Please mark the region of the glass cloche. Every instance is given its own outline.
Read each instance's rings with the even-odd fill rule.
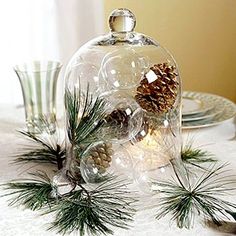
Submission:
[[[109,17],[110,33],[96,38],[88,42],[77,51],[68,64],[65,77],[65,104],[68,139],[67,144],[67,163],[66,168],[75,179],[81,177],[86,182],[92,183],[100,181],[108,174],[121,174],[136,181],[143,186],[143,182],[147,183],[147,178],[155,178],[168,173],[168,169],[172,161],[180,157],[181,145],[181,137],[180,133],[181,123],[181,84],[177,65],[171,54],[157,42],[145,35],[134,31],[136,20],[134,15],[129,9],[115,9]]]

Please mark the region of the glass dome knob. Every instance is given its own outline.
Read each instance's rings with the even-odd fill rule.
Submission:
[[[136,24],[136,20],[134,15],[130,10],[123,8],[119,8],[121,9],[116,9],[113,11],[109,17],[109,26],[111,31],[114,32],[122,33],[134,31],[132,30],[134,29]]]

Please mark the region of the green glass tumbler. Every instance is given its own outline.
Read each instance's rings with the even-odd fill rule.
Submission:
[[[32,62],[21,64],[14,66],[14,69],[19,79],[21,85],[23,98],[24,102],[25,111],[26,123],[28,130],[31,134],[36,134],[46,132],[51,134],[55,132],[56,128],[56,93],[58,76],[62,66],[61,63],[53,61],[32,61]]]

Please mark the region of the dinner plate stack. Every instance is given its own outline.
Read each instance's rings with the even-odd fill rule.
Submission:
[[[235,116],[236,112],[236,105],[231,101],[223,97],[217,95],[206,93],[196,92],[184,91],[182,97],[182,127],[186,129],[187,128],[197,128],[210,126],[218,124],[231,118]]]

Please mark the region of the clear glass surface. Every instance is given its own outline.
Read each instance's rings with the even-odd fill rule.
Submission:
[[[116,119],[115,114],[120,113],[116,116],[123,118],[123,123],[119,123],[115,120],[108,129],[115,137],[108,140],[114,144],[122,144],[129,154],[126,159],[131,159],[132,165],[130,173],[133,173],[135,179],[148,171],[162,173],[168,173],[162,168],[169,168],[173,159],[180,158],[181,144],[181,83],[177,65],[171,54],[157,42],[151,38],[143,34],[134,31],[136,20],[134,14],[127,9],[116,9],[111,14],[109,18],[110,33],[96,38],[90,41],[83,46],[76,52],[67,66],[65,78],[65,88],[73,92],[75,88],[79,88],[85,95],[88,84],[90,89],[89,91],[94,97],[107,98],[109,115]],[[105,139],[106,135],[101,134],[101,139]],[[116,128],[112,127],[114,123]],[[127,129],[125,133],[123,129]]]

